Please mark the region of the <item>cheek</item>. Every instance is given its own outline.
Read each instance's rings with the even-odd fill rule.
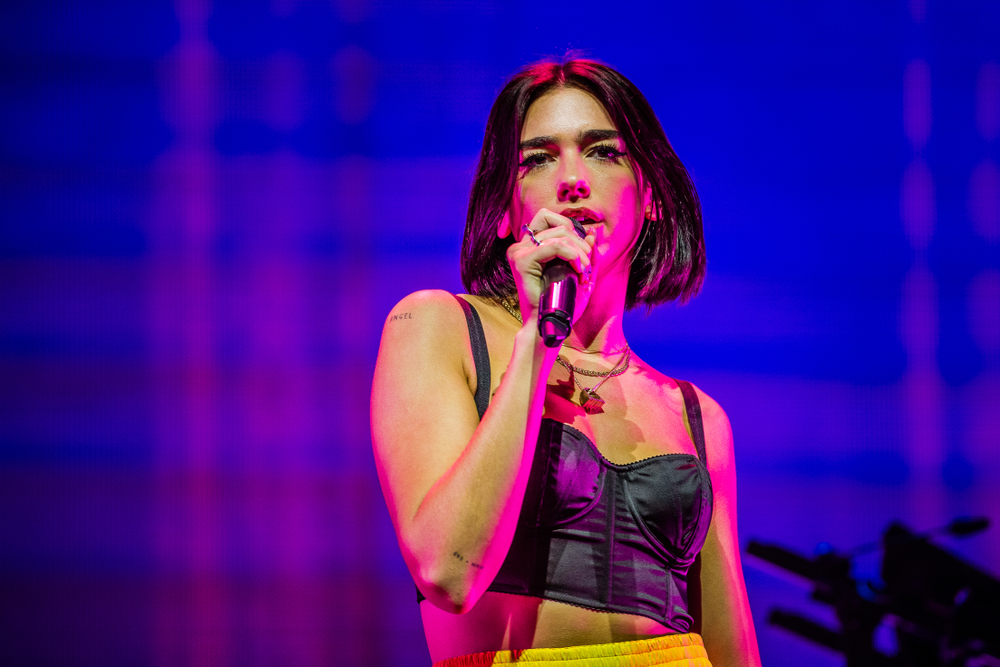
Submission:
[[[642,202],[639,196],[639,190],[638,186],[633,179],[622,178],[617,180],[611,187],[616,194],[618,212],[621,219],[627,218],[633,215],[641,215],[642,211]]]
[[[631,249],[636,242],[644,222],[644,207],[639,195],[639,188],[633,179],[624,178],[617,181],[615,190],[617,199],[616,212],[616,225],[612,231],[616,252],[626,252],[625,248]],[[605,248],[605,252],[609,251],[609,248]]]
[[[546,201],[541,187],[532,180],[521,179],[515,186],[511,204],[511,214],[516,218],[522,218],[527,215],[531,215],[545,204]]]
[[[511,201],[510,208],[511,214],[519,214],[524,206],[525,190],[519,180],[515,185]]]
[[[527,174],[519,180],[516,188],[516,192],[520,193],[521,199],[526,203],[537,199],[545,194],[551,186],[544,177],[540,175]]]

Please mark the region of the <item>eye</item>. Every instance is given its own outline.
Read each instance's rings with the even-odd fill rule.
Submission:
[[[538,167],[550,160],[550,156],[544,152],[537,152],[524,156],[518,167],[532,169]]]
[[[600,160],[617,163],[619,163],[626,153],[618,149],[616,145],[608,144],[599,144],[592,147],[591,151],[591,155]]]

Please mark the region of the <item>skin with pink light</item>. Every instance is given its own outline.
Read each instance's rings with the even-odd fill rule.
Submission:
[[[492,384],[489,408],[480,422],[474,398],[477,382],[464,313],[453,296],[440,290],[411,293],[392,309],[384,330],[373,386],[372,429],[378,470],[404,558],[425,600],[419,605],[433,661],[483,651],[605,643],[667,635],[672,631],[646,616],[599,612],[550,600],[486,591],[507,556],[518,520],[542,416],[569,424],[588,436],[608,461],[621,464],[667,453],[695,454],[678,385],[632,353],[630,369],[601,386],[604,411],[591,415],[581,409],[568,371],[554,362],[558,353],[571,364],[601,372],[613,368],[626,344],[622,323],[632,254],[645,219],[656,215],[646,186],[606,110],[594,96],[578,88],[559,86],[539,97],[527,110],[521,131],[517,181],[509,208],[497,227],[497,235],[515,238],[507,253],[517,289],[522,324],[493,299],[464,295],[480,314],[489,350]],[[701,581],[702,612],[701,633],[714,667],[760,664],[742,573],[737,537],[732,437],[728,419],[717,403],[699,390],[715,508],[702,556]],[[545,348],[536,330],[543,265],[559,256],[581,273],[572,331],[563,348]],[[582,240],[573,230],[572,219],[583,223],[587,235]],[[541,245],[535,244],[524,229],[529,228]]]

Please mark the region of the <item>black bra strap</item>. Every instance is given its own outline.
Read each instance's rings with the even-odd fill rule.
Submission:
[[[489,404],[491,383],[491,373],[487,346],[484,331],[477,311],[471,304],[460,297],[455,297],[461,305],[466,317],[470,340],[477,377],[477,387],[474,397],[480,419],[482,418]],[[427,598],[417,589],[417,603],[421,602]]]
[[[707,460],[705,440],[699,399],[694,388],[689,382],[675,379],[682,393],[685,405],[685,409],[690,427],[693,440],[699,457],[703,464],[707,465]]]
[[[477,378],[477,387],[474,397],[480,419],[482,418],[489,404],[491,384],[490,364],[487,345],[484,332],[478,312],[470,303],[460,297],[456,296],[463,309],[466,317]]]

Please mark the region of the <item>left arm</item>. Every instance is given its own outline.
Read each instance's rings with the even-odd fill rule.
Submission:
[[[713,516],[701,557],[702,634],[709,657],[714,667],[760,667],[761,663],[742,571],[737,531],[736,486],[732,431],[727,417],[721,407],[711,398],[699,391],[706,439],[708,466],[712,481],[714,498]]]

